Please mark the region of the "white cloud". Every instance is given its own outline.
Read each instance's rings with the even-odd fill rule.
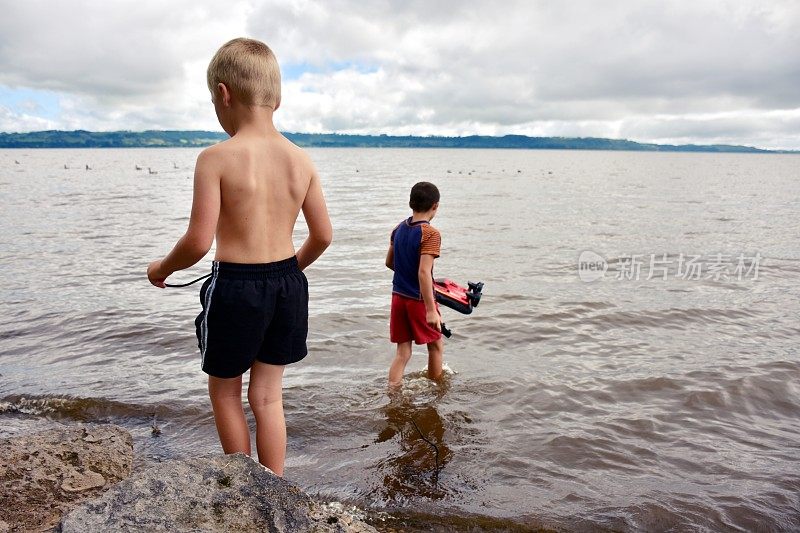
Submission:
[[[486,0],[429,2],[389,0],[364,3],[351,0],[239,1],[222,6],[208,1],[150,2],[4,2],[0,33],[0,85],[58,91],[62,96],[60,126],[90,129],[217,128],[204,83],[205,65],[217,47],[231,37],[247,34],[268,42],[284,65],[307,65],[307,73],[285,80],[283,102],[276,116],[279,127],[291,131],[326,131],[411,134],[522,134],[626,137],[644,141],[725,142],[800,149],[796,118],[800,105],[800,31],[800,3],[790,0],[763,3],[728,0],[609,2],[582,0],[563,2],[513,0],[501,3]]]
[[[800,19],[800,4],[785,1],[763,5],[729,1],[705,2],[506,2],[501,4],[485,1],[461,2],[382,2],[360,10],[357,2],[341,1],[288,6],[280,1],[261,4],[250,26],[253,33],[274,43],[275,48],[293,61],[355,62],[379,68],[380,76],[350,68],[338,77],[316,75],[288,83],[290,125],[313,124],[315,131],[464,134],[462,133],[621,136],[645,140],[684,138],[696,142],[724,139],[756,139],[772,147],[797,146],[783,126],[778,110],[800,110],[800,33],[794,30]],[[695,119],[702,113],[739,113],[738,120]],[[665,135],[669,124],[683,130],[691,123],[693,136]],[[649,116],[676,116],[668,121],[659,118],[649,130]]]
[[[168,3],[121,0],[112,1],[50,2],[39,0],[26,0],[25,2],[5,1],[0,5],[4,16],[0,20],[0,84],[12,88],[26,88],[58,92],[62,114],[56,125],[62,128],[102,129],[187,128],[217,128],[205,83],[205,66],[216,49],[233,35],[245,33],[245,20],[250,11],[249,4],[231,1],[229,10],[218,11],[216,4],[191,2],[183,0]],[[21,118],[19,126],[9,130],[32,129]]]
[[[58,125],[55,121],[44,118],[28,113],[20,113],[0,104],[0,131],[37,131],[53,129]]]

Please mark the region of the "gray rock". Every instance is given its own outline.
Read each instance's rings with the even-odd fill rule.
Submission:
[[[377,531],[340,506],[317,503],[300,489],[279,477],[252,459],[242,454],[168,461],[135,475],[113,487],[98,498],[85,503],[68,513],[62,521],[62,533],[158,531],[210,531],[329,532],[372,532]]]
[[[93,497],[130,474],[133,456],[131,435],[121,427],[110,425],[78,425],[49,430],[29,435],[0,439],[0,531],[40,531],[54,528],[66,510],[87,499]]]

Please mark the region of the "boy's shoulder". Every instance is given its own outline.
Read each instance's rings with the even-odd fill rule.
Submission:
[[[398,231],[408,230],[420,232],[417,235],[419,239],[418,243],[420,247],[419,250],[420,254],[429,254],[438,257],[441,245],[441,234],[439,230],[433,226],[428,221],[412,222],[410,217],[399,222],[394,228],[391,233],[390,242],[394,244],[395,237]],[[417,244],[410,243],[404,239],[408,246],[417,246]],[[413,238],[412,241],[417,241]]]
[[[429,222],[428,223],[423,225],[424,228],[423,231],[432,232],[430,233],[440,234],[440,233],[439,229],[434,226]]]
[[[437,258],[440,256],[441,242],[441,235],[439,231],[429,223],[427,224],[423,224],[421,228],[422,234],[420,244],[420,255],[426,254]]]
[[[289,156],[294,162],[313,166],[311,159],[307,152],[293,143],[287,138],[280,133],[266,142],[251,138],[243,138],[234,136],[213,145],[209,146],[202,150],[198,157],[198,161],[203,160],[207,161],[222,160],[238,154],[246,153],[249,151],[263,149],[267,144]]]
[[[231,144],[232,138],[230,138],[207,147],[202,150],[198,156],[198,162],[204,162],[209,163],[213,161],[218,160],[229,154],[236,149]]]
[[[409,227],[409,223],[412,217],[408,217],[403,219],[394,226],[391,232],[391,237],[393,241],[394,237],[399,230],[403,227]]]
[[[393,233],[401,226],[408,223],[409,218],[404,218],[393,227],[392,233]]]
[[[438,248],[440,245],[441,239],[441,235],[440,231],[429,223],[421,225],[422,238],[422,242],[426,244],[426,242],[434,244]]]
[[[401,227],[418,227],[422,231],[426,233],[431,233],[440,234],[440,231],[435,227],[428,221],[411,222],[412,217],[406,217],[394,226],[392,233],[394,233]]]

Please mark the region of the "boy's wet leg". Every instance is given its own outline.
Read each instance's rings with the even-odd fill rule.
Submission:
[[[406,366],[410,359],[412,354],[412,341],[407,341],[409,342],[397,343],[396,354],[394,359],[391,364],[389,372],[388,383],[390,389],[395,389],[400,387],[402,383],[403,374]]]
[[[241,396],[242,390],[242,377],[230,378],[220,378],[209,375],[208,388],[213,410],[216,427],[224,453],[229,454],[240,452],[250,455],[250,434],[243,409]]]
[[[428,364],[427,377],[433,380],[437,380],[441,378],[443,369],[443,357],[444,343],[442,337],[437,340],[427,344],[428,350]]]
[[[248,393],[248,401],[256,419],[256,446],[258,454],[259,462],[274,472],[279,476],[283,476],[286,448],[286,430],[282,399],[282,379],[284,366],[267,364],[257,361],[251,366]]]

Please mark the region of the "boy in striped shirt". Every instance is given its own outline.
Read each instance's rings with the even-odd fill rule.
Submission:
[[[441,319],[435,299],[433,287],[433,263],[440,253],[441,237],[439,231],[429,224],[438,211],[440,195],[436,186],[428,182],[420,182],[412,186],[409,205],[413,215],[399,223],[392,232],[385,265],[394,271],[390,326],[390,341],[397,344],[396,355],[390,367],[388,380],[390,389],[401,386],[404,370],[412,354],[412,341],[419,345],[426,344],[428,349],[428,378],[436,380],[442,376],[443,341],[441,331]]]

